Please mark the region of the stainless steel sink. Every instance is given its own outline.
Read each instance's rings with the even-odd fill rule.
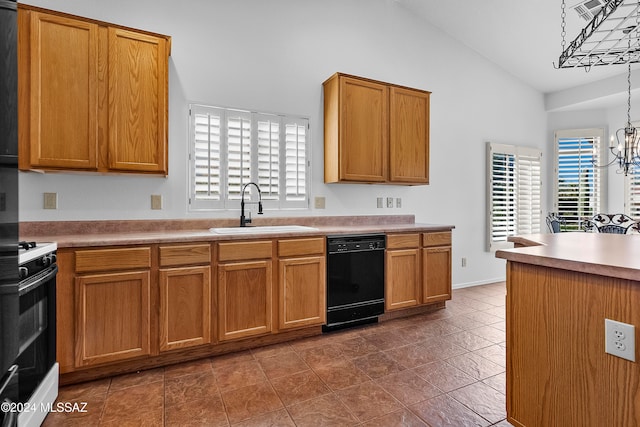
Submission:
[[[219,234],[262,234],[267,233],[290,232],[313,231],[318,231],[318,229],[313,227],[296,225],[278,225],[274,226],[258,226],[234,227],[210,228],[208,231]]]

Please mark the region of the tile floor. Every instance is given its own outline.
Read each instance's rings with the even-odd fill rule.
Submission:
[[[505,419],[505,283],[499,283],[455,290],[445,310],[323,335],[292,342],[61,388],[58,402],[86,403],[86,412],[51,413],[43,426],[188,426],[455,426],[511,426]]]

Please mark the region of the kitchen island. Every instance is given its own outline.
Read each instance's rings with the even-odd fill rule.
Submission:
[[[640,327],[640,235],[621,235],[574,232],[520,236],[511,238],[517,248],[498,251],[496,256],[507,260],[506,326],[507,330],[507,420],[516,426],[640,426],[640,368],[636,348],[634,362],[605,353],[605,318]]]

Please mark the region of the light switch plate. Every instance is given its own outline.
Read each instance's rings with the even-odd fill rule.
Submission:
[[[43,193],[43,208],[46,209],[57,209],[57,193]]]
[[[154,210],[161,210],[162,208],[162,195],[151,195],[151,209]]]
[[[383,198],[381,197],[377,197],[377,208],[382,208],[384,207],[383,202]]]
[[[317,209],[325,209],[325,204],[326,200],[325,197],[322,197],[318,196],[314,198],[314,207]]]

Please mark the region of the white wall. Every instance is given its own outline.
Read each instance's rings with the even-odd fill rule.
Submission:
[[[187,211],[187,103],[192,102],[309,116],[311,124],[312,151],[312,196],[326,196],[326,209],[294,213],[301,215],[415,214],[418,222],[454,224],[453,277],[454,287],[505,278],[504,262],[486,251],[485,146],[487,141],[532,146],[545,149],[546,117],[542,95],[434,28],[426,25],[392,0],[235,0],[194,0],[179,2],[172,0],[103,1],[93,0],[29,0],[25,3],[169,35],[173,39],[170,72],[169,177],[163,178],[150,177],[20,173],[21,221],[237,217],[239,212],[191,213]],[[369,185],[325,185],[323,179],[322,82],[337,71],[432,91],[431,106],[431,185],[412,187]],[[403,208],[376,209],[378,196],[402,197]],[[42,210],[42,192],[58,192],[59,210]],[[150,211],[150,194],[162,194],[164,210]],[[467,257],[467,268],[460,267],[460,257]],[[266,213],[286,217],[290,212]]]

